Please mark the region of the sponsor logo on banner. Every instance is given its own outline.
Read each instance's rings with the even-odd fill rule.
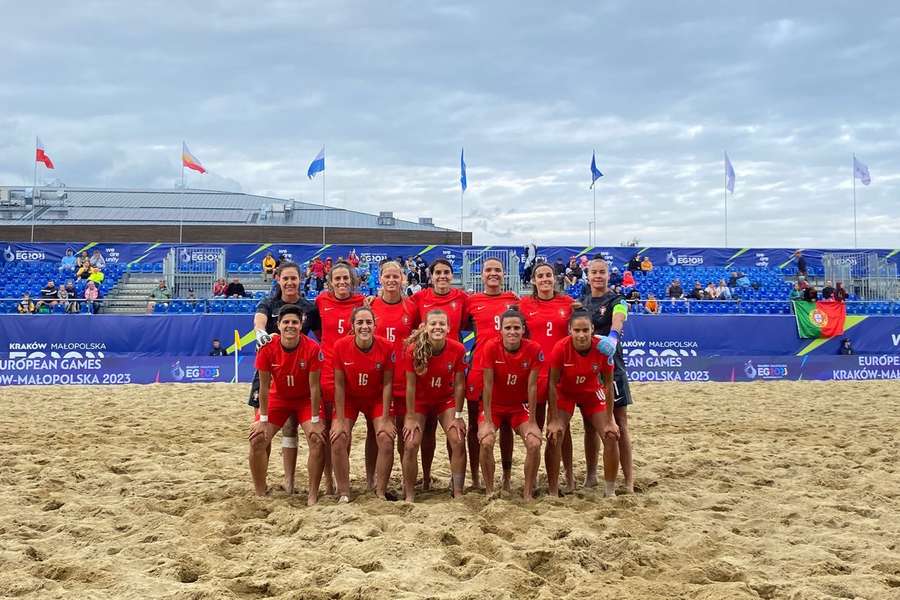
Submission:
[[[106,262],[112,264],[118,263],[120,259],[120,253],[116,247],[104,247],[105,259]]]
[[[383,253],[363,252],[358,255],[361,263],[373,264],[371,263],[379,264],[383,261],[387,260],[389,257],[387,254]]]
[[[787,364],[755,364],[749,359],[745,364],[744,369],[744,373],[748,379],[753,379],[774,380],[787,378],[789,373]]]
[[[179,252],[179,259],[181,263],[187,263],[191,262],[204,263],[216,262],[219,257],[219,253],[215,251],[185,248],[181,248]]]
[[[769,258],[766,253],[761,252],[757,252],[756,257],[755,266],[760,267],[768,268],[769,264]]]
[[[8,245],[3,253],[6,262],[22,261],[27,262],[43,261],[47,258],[45,252],[32,250],[12,250],[11,246]]]
[[[291,252],[286,249],[278,249],[274,254],[274,255],[277,259],[278,256],[284,256],[288,261],[292,261],[293,263],[293,257]]]
[[[455,260],[456,256],[455,252],[449,249],[443,249],[443,257],[450,263],[452,268],[455,264]]]
[[[666,256],[666,262],[671,266],[675,266],[679,265],[684,266],[695,266],[704,264],[704,258],[701,256],[675,255],[673,251],[669,251]]]
[[[697,341],[691,340],[628,340],[622,343],[623,355],[626,357],[636,358],[645,356],[662,357],[670,356],[675,357],[695,357],[699,356],[699,345]]]
[[[183,368],[180,360],[172,364],[171,369],[172,378],[176,381],[193,382],[209,382],[218,380],[221,374],[221,370],[218,366],[212,365],[185,365]]]

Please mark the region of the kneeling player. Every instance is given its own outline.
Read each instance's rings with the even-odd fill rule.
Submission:
[[[295,305],[285,305],[279,310],[278,327],[280,334],[272,336],[271,342],[262,347],[256,357],[256,368],[260,375],[259,412],[249,434],[250,446],[249,463],[256,493],[261,496],[267,493],[266,475],[268,466],[268,446],[272,438],[281,428],[290,415],[295,415],[305,434],[309,446],[308,469],[309,492],[308,505],[317,503],[319,484],[323,473],[325,440],[323,425],[320,420],[321,398],[319,375],[323,358],[318,344],[301,333],[302,311]],[[287,490],[292,492],[294,473],[286,474]]]
[[[331,450],[338,494],[341,502],[349,501],[349,456],[351,435],[357,416],[361,411],[369,425],[375,432],[378,450],[375,468],[375,492],[383,500],[393,464],[393,453],[396,430],[391,411],[394,358],[392,345],[388,340],[375,336],[375,320],[372,308],[361,306],[353,310],[350,319],[353,336],[339,339],[334,346],[335,411],[331,432]]]
[[[532,500],[540,460],[541,432],[536,423],[534,417],[537,400],[537,381],[543,361],[543,354],[538,343],[525,338],[525,320],[522,314],[515,310],[508,310],[500,316],[500,339],[491,339],[485,344],[481,363],[483,371],[482,411],[479,417],[478,438],[480,445],[480,459],[486,495],[493,494],[495,464],[494,457],[495,434],[497,429],[506,424],[522,438],[526,447],[524,490],[523,495],[525,500]]]
[[[558,486],[561,442],[577,405],[585,421],[590,422],[601,437],[605,448],[617,444],[619,432],[613,416],[613,367],[608,358],[596,348],[598,339],[594,337],[590,316],[585,311],[577,311],[572,314],[569,325],[569,336],[559,341],[554,347],[551,362],[549,386],[548,443],[552,449],[551,459],[547,464],[549,495],[558,496]],[[606,481],[605,495],[610,496],[614,495],[615,480],[618,464],[614,453],[604,451],[604,477]]]

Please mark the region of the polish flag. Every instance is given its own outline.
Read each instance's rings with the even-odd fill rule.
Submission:
[[[206,170],[199,161],[189,150],[184,141],[183,143],[182,163],[184,167],[200,172],[202,174],[206,172]]]
[[[44,164],[46,168],[50,169],[54,169],[54,164],[50,158],[45,152],[44,146],[39,138],[36,138],[36,162],[40,162]]]

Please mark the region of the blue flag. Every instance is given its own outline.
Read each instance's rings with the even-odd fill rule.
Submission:
[[[466,165],[464,159],[464,149],[461,149],[460,168],[460,178],[461,188],[464,193],[467,188]]]
[[[592,159],[590,168],[591,168],[592,183],[589,189],[592,189],[597,179],[603,177],[603,173],[599,171],[596,165],[595,152],[592,155]]]
[[[308,176],[311,180],[317,173],[325,171],[325,149],[324,144],[322,148],[311,163],[308,169]]]
[[[867,186],[871,183],[871,179],[868,166],[857,160],[854,153],[853,160],[854,178],[859,179],[863,184]]]
[[[736,177],[734,169],[726,151],[724,154],[724,164],[726,180],[726,188],[729,192],[733,194],[734,192],[735,181]]]

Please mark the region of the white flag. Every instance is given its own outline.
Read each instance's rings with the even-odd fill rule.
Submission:
[[[854,154],[853,159],[854,178],[859,179],[864,185],[868,186],[871,182],[871,178],[869,172],[868,166],[858,161]]]
[[[724,155],[724,160],[726,180],[726,189],[733,194],[734,193],[735,177],[735,172],[730,160],[726,151]]]

